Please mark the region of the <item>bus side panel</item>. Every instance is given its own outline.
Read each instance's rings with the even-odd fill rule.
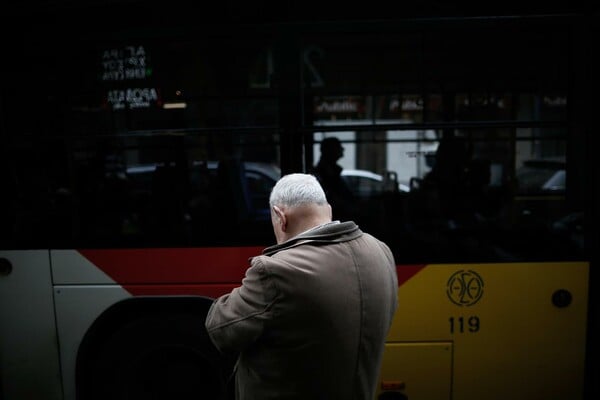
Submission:
[[[183,258],[180,253],[187,254],[207,253],[201,249],[176,250],[166,249],[125,249],[121,250],[107,249],[84,252],[97,255],[94,259],[98,264],[93,263],[79,250],[52,250],[51,254],[54,283],[54,295],[56,306],[56,318],[60,343],[61,363],[64,392],[64,400],[75,400],[78,389],[75,378],[79,369],[77,357],[87,334],[97,328],[92,328],[97,321],[110,310],[117,312],[134,309],[125,305],[136,299],[139,313],[128,313],[125,321],[117,321],[129,323],[146,315],[142,310],[158,309],[163,305],[170,304],[174,314],[185,311],[173,301],[177,299],[182,301],[186,298],[212,298],[230,291],[240,284],[189,284],[195,274],[210,273],[207,262],[214,258]],[[123,328],[110,322],[101,326],[108,329],[109,336]],[[248,257],[242,257],[236,268],[243,272]],[[126,284],[122,282],[143,282],[140,284]],[[238,252],[230,250],[236,260]],[[103,336],[99,339],[101,343],[108,338]],[[117,351],[107,347],[105,351]],[[117,282],[113,277],[120,278]]]
[[[452,400],[452,342],[401,343],[389,342],[386,345],[381,365],[380,382],[375,398],[380,399],[388,398],[393,399],[402,399],[395,392],[399,392],[405,395],[407,399],[440,400]],[[389,391],[396,395],[388,395]]]
[[[117,285],[107,285],[63,286],[55,286],[58,331],[61,345],[61,361],[65,400],[74,400],[76,391],[75,383],[77,354],[84,336],[98,316],[112,305],[120,301],[132,297],[123,288]]]
[[[55,282],[54,291],[56,306],[56,318],[60,342],[61,364],[65,400],[74,400],[76,395],[75,379],[76,373],[76,359],[80,345],[85,334],[99,316],[112,305],[131,296],[126,290],[109,278],[74,250],[51,250],[52,264]]]
[[[583,395],[589,267],[586,262],[546,262],[538,263],[428,265],[399,287],[399,307],[387,342],[453,342],[452,398],[458,400],[548,399],[557,398],[582,399]],[[411,387],[410,380],[402,376],[386,378],[404,382],[407,388]],[[420,370],[428,371],[427,365],[414,365]]]
[[[59,354],[56,329],[49,257],[48,250],[28,250],[24,251],[0,251],[0,258],[6,267],[0,277],[0,342],[1,388],[0,397],[5,400],[38,399],[62,399],[59,365]]]

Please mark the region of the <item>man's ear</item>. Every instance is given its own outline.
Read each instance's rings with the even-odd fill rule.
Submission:
[[[273,211],[275,214],[277,218],[277,222],[278,222],[282,231],[285,232],[287,228],[287,220],[286,216],[282,210],[278,207],[277,206],[273,206]]]

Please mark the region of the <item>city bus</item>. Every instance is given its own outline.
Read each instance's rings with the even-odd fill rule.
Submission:
[[[387,338],[376,399],[475,400],[590,398],[595,352],[593,293],[598,279],[591,273],[593,234],[586,222],[597,214],[590,187],[594,185],[589,79],[592,23],[585,15],[547,15],[361,20],[296,21],[222,24],[205,16],[200,22],[170,23],[130,10],[126,12],[108,8],[86,8],[107,26],[83,20],[55,29],[4,38],[0,102],[0,398],[4,400],[42,399],[47,400],[230,398],[234,360],[222,357],[207,337],[203,321],[212,300],[240,285],[252,257],[274,242],[268,204],[270,190],[281,174],[313,171],[324,138],[336,136],[346,151],[339,163],[352,190],[350,217],[364,230],[387,242],[394,254],[398,276],[398,309]],[[51,14],[43,17],[63,23],[67,18]]]

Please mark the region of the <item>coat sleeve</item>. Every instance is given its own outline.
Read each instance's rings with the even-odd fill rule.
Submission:
[[[209,309],[205,323],[208,334],[215,346],[223,353],[240,352],[262,334],[265,324],[272,318],[273,306],[277,297],[277,292],[274,284],[259,257],[255,257],[252,261],[252,266],[248,269],[240,287],[236,288],[230,293],[222,296],[215,300]]]

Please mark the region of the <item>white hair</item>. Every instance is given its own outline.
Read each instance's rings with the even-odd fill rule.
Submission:
[[[327,204],[326,194],[318,181],[314,175],[299,173],[293,173],[284,176],[279,179],[272,189],[269,200],[270,207],[279,206],[292,207],[309,204],[315,204],[322,205]]]

